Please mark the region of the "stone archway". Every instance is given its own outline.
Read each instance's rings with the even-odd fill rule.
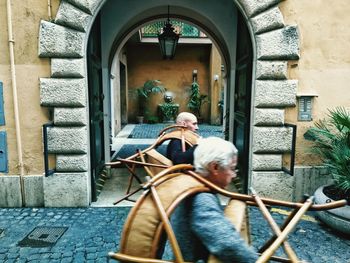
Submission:
[[[40,102],[42,106],[51,107],[54,113],[53,120],[55,125],[49,131],[48,136],[49,152],[56,154],[56,173],[52,176],[44,179],[44,192],[45,206],[88,206],[90,202],[89,149],[87,102],[87,82],[85,46],[88,38],[88,32],[95,16],[105,0],[67,0],[61,2],[54,22],[41,21],[39,36],[39,57],[51,59],[51,78],[40,78]],[[284,108],[296,105],[297,80],[287,80],[287,61],[299,59],[299,39],[297,27],[285,25],[282,15],[277,5],[282,0],[268,0],[263,2],[255,0],[239,0],[234,1],[245,17],[250,28],[253,41],[255,45],[255,71],[253,75],[253,103],[251,137],[253,147],[251,157],[251,184],[259,191],[266,195],[284,199],[291,199],[291,191],[292,179],[282,171],[282,154],[291,150],[292,132],[290,128],[284,127]],[[277,186],[281,192],[276,192]]]

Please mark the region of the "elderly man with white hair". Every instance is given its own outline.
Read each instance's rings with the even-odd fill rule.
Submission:
[[[199,193],[190,198],[185,199],[174,212],[171,218],[171,222],[177,239],[185,261],[194,262],[206,262],[208,258],[209,254],[213,254],[222,262],[255,262],[258,257],[257,253],[242,239],[232,223],[225,216],[217,194],[211,193]],[[237,154],[237,150],[232,143],[216,137],[210,137],[205,139],[200,140],[197,147],[194,152],[194,164],[196,172],[211,182],[222,188],[227,187],[231,181],[236,176]],[[171,253],[167,243],[166,254]]]
[[[181,140],[177,139],[172,139],[169,143],[167,149],[167,155],[166,153],[167,158],[171,160],[174,164],[179,164],[184,163],[193,164],[193,153],[196,146],[190,147],[190,146],[186,144],[186,151],[184,151],[183,153]],[[194,114],[187,112],[182,112],[177,116],[176,120],[176,124],[184,126],[188,129],[193,132],[197,132],[198,128],[198,124],[196,116]]]

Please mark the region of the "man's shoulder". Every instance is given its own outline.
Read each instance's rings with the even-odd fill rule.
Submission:
[[[217,195],[211,192],[202,192],[197,194],[193,197],[193,201],[197,204],[195,205],[201,205],[210,206],[214,204],[218,204],[219,199],[218,199]]]

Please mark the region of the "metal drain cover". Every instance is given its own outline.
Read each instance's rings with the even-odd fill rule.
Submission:
[[[36,227],[32,232],[28,234],[25,238],[18,243],[19,246],[24,247],[44,247],[53,246],[58,240],[65,232],[68,228],[69,227]]]

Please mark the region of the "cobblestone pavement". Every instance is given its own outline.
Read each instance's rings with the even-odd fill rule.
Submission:
[[[0,262],[108,262],[107,253],[118,249],[118,245],[123,224],[129,210],[126,206],[115,208],[28,208],[0,209]],[[350,237],[339,236],[313,219],[311,213],[306,219],[301,221],[289,238],[291,244],[300,258],[309,262],[350,262]],[[35,228],[44,226],[53,227],[67,227],[67,229],[54,245],[46,247],[26,247],[18,244]],[[250,211],[251,233],[253,245],[258,248],[271,233],[259,212],[254,208]],[[284,213],[276,210],[273,214],[275,219],[279,222],[285,218]]]

